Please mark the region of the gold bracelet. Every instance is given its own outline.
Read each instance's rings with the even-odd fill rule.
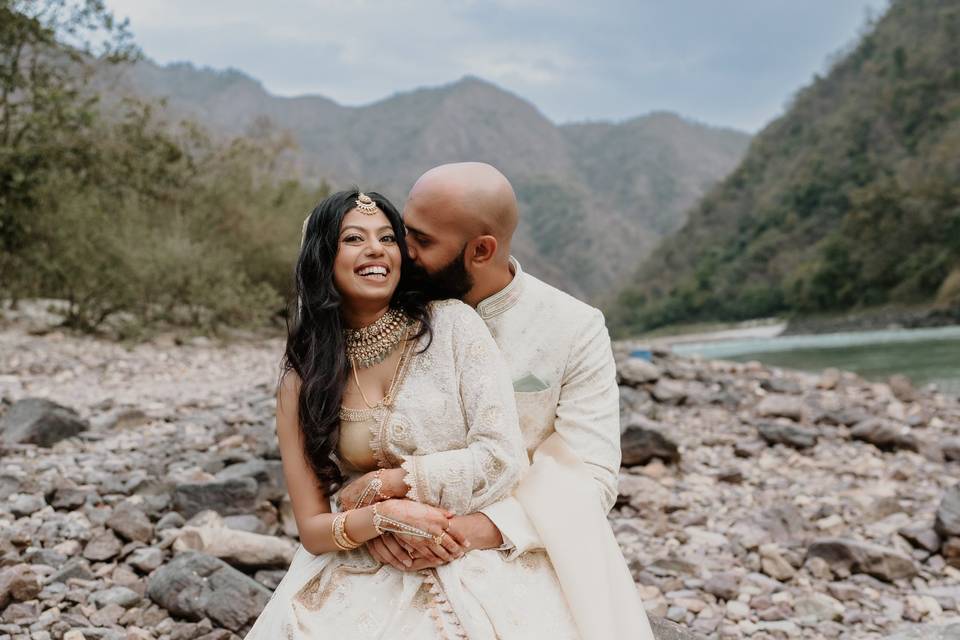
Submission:
[[[434,536],[428,532],[403,522],[378,513],[377,507],[379,503],[374,503],[373,508],[373,524],[376,531],[381,535],[385,532],[389,532],[397,534],[406,535],[431,539],[437,541],[438,536]]]
[[[349,551],[357,548],[362,544],[351,539],[345,529],[346,519],[347,512],[342,512],[335,517],[332,524],[333,538],[336,545],[340,550]]]
[[[359,508],[363,506],[371,491],[374,491],[375,497],[380,497],[383,495],[381,491],[383,486],[383,482],[381,478],[383,469],[378,469],[373,478],[364,489],[359,498],[357,503],[354,508]]]

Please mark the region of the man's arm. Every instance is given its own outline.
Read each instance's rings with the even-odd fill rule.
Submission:
[[[616,368],[608,332],[601,311],[596,309],[571,346],[561,385],[554,429],[582,459],[594,478],[598,499],[605,513],[610,511],[616,501],[618,476],[621,459],[619,409],[619,391],[616,378]],[[498,547],[510,551],[509,560],[531,549],[542,548],[543,544],[518,501],[511,496],[480,510],[490,521],[477,521],[471,529],[478,536],[488,541],[495,539],[490,529],[497,529],[505,542]]]

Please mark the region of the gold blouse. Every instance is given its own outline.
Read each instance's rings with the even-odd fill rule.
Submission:
[[[377,422],[373,411],[357,410],[344,407],[340,414],[340,431],[337,455],[345,463],[356,470],[364,473],[375,469],[379,466],[370,444],[372,430],[377,428]]]

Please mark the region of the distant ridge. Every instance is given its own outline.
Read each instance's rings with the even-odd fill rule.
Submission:
[[[282,97],[270,95],[258,81],[237,70],[199,69],[186,62],[162,66],[144,60],[110,81],[114,92],[166,99],[168,111],[176,116],[189,118],[222,135],[242,135],[259,121],[290,132],[301,148],[304,179],[327,181],[335,187],[356,183],[385,193],[400,205],[413,181],[426,169],[444,162],[471,160],[491,162],[512,180],[522,204],[522,220],[513,251],[529,271],[578,296],[597,301],[610,293],[656,245],[662,235],[681,226],[687,209],[740,161],[750,136],[734,130],[714,128],[660,112],[622,122],[555,125],[528,101],[476,76],[468,76],[449,84],[401,92],[364,106],[348,107],[322,96]]]

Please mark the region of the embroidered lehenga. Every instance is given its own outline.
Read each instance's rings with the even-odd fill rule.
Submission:
[[[509,372],[483,321],[466,305],[456,300],[431,303],[432,341],[424,352],[427,337],[408,343],[403,352],[388,405],[366,410],[341,410],[340,468],[349,480],[377,467],[406,469],[409,498],[464,514],[472,513],[508,495],[529,464],[519,428]],[[402,572],[374,560],[363,546],[353,551],[312,555],[300,546],[286,574],[248,635],[247,640],[347,638],[412,640],[450,638],[521,640],[533,638],[574,639],[579,637],[551,563],[543,550],[528,551],[510,562],[500,550],[474,550],[443,566],[416,572]]]

